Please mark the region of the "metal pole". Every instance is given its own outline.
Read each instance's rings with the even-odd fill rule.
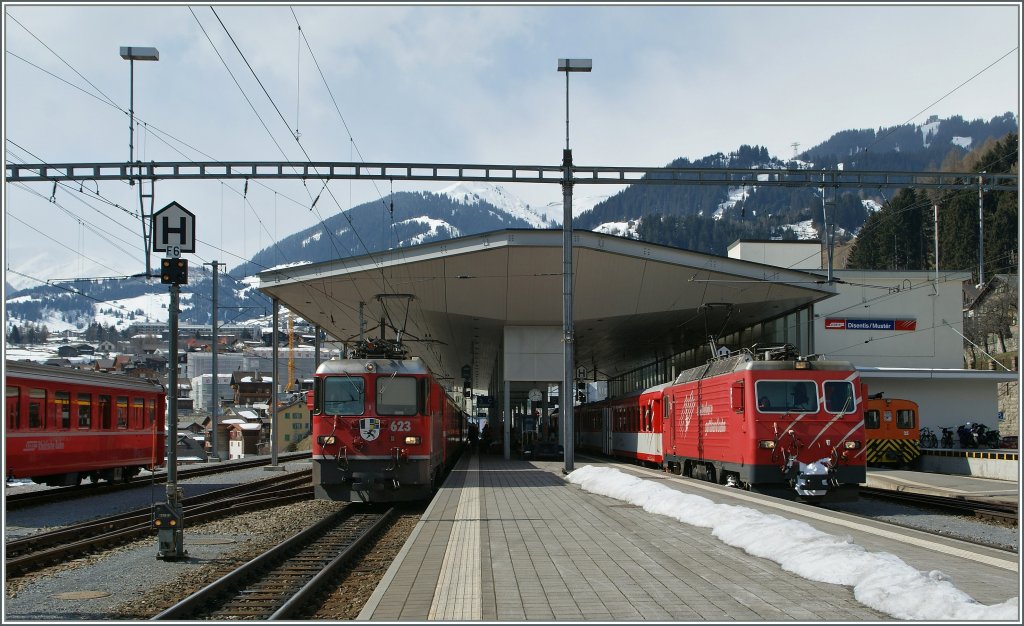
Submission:
[[[219,283],[218,274],[219,266],[225,264],[214,261],[203,265],[212,265],[213,270],[212,275],[212,356],[211,427],[211,451],[213,455],[212,460],[220,460],[219,451],[217,445],[217,431],[219,407],[218,382],[218,290]]]
[[[133,84],[134,80],[134,70],[133,72],[134,63],[134,59],[129,59],[130,65],[130,109],[129,113],[130,121],[130,139],[129,144],[130,154],[128,162],[129,166],[129,173],[131,170],[131,166],[134,161],[134,149],[133,145],[134,135],[134,88]],[[130,186],[134,186],[135,182],[133,178],[129,180]]]
[[[314,346],[314,373],[318,367],[320,363],[321,339],[321,333],[322,331],[320,326],[317,324],[315,325]]]
[[[512,417],[511,406],[511,384],[507,379],[503,383],[503,454],[505,460],[511,460],[511,444],[510,433]],[[491,434],[495,430],[491,427]]]
[[[566,79],[566,148],[567,152],[570,148],[569,141],[569,71],[565,71]]]
[[[170,357],[168,379],[168,414],[166,426],[167,452],[166,511],[165,519],[174,519],[174,523],[158,528],[158,559],[176,559],[184,556],[183,539],[183,513],[177,481],[176,467],[177,463],[176,447],[177,443],[177,409],[178,375],[177,343],[180,286],[176,283],[170,285],[169,332],[169,351]],[[155,512],[154,517],[160,517],[159,513]]]
[[[177,369],[178,327],[179,302],[180,286],[173,283],[170,288],[169,333],[169,349],[168,410],[167,437],[167,458],[168,462],[166,491],[170,502],[175,487],[176,477],[177,390],[178,380]]]
[[[937,288],[939,277],[939,258],[938,235],[938,206],[936,203],[933,207],[934,231],[934,248],[935,278],[936,288]]]
[[[983,217],[983,176],[979,174],[978,203],[979,239],[979,250],[978,254],[979,264],[979,278],[978,282],[979,286],[984,284],[984,240]]]
[[[572,379],[574,368],[573,357],[574,339],[572,299],[573,301],[572,284],[572,151],[567,148],[563,155],[563,295],[563,344],[564,364],[559,403],[562,416],[564,448],[564,473],[572,472],[574,468],[573,416]]]
[[[278,454],[277,437],[278,430],[277,415],[277,389],[279,378],[279,365],[278,361],[279,353],[278,345],[279,303],[279,299],[274,297],[273,301],[272,320],[273,324],[272,339],[272,356],[273,360],[272,369],[272,374],[273,380],[271,390],[271,400],[270,404],[271,408],[271,467],[276,467]]]

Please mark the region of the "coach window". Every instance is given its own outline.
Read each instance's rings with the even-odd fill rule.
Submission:
[[[146,400],[146,411],[144,427],[148,428],[156,424],[156,402],[153,398]]]
[[[92,401],[91,394],[84,394],[80,393],[77,398],[78,412],[78,427],[81,429],[86,429],[91,428],[92,420]]]
[[[55,393],[55,404],[59,420],[61,429],[70,429],[71,418],[70,397],[70,393],[59,391]]]
[[[45,389],[29,389],[28,414],[28,424],[29,428],[37,429],[43,427],[47,393]]]
[[[897,428],[906,429],[914,428],[914,411],[911,409],[898,409],[896,412],[896,424]]]
[[[324,394],[323,411],[328,414],[339,415],[360,415],[364,414],[365,394],[365,380],[359,377],[347,376],[331,376],[324,379]]]
[[[854,389],[852,383],[845,381],[829,381],[824,383],[824,390],[826,401],[826,410],[833,413],[849,413],[855,409]]]
[[[381,415],[415,415],[418,409],[417,394],[417,379],[412,377],[405,376],[401,377],[377,377],[376,402],[377,413]]]
[[[6,410],[8,418],[8,430],[16,430],[20,428],[20,416],[19,412],[20,406],[20,388],[15,386],[6,386]]]
[[[872,409],[865,411],[864,423],[866,429],[876,429],[880,428],[880,415],[878,409]]]
[[[117,427],[120,429],[127,429],[128,425],[128,396],[118,396],[116,403]]]

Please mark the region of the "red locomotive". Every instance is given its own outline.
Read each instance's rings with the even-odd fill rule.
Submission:
[[[848,362],[818,360],[812,357],[800,357],[789,344],[733,353],[680,373],[672,383],[660,385],[637,393],[579,407],[576,428],[580,449],[636,460],[680,474],[755,491],[794,496],[811,501],[846,497],[866,480],[864,452],[864,392],[857,373]]]
[[[405,351],[397,342],[382,339],[360,342],[354,359],[329,360],[318,367],[314,379],[314,390],[307,398],[312,414],[313,446],[313,480],[316,498],[356,502],[376,502],[415,500],[431,497],[463,449],[467,432],[467,417],[418,358],[405,356]]]
[[[115,481],[128,481],[143,469],[154,469],[164,465],[166,435],[164,430],[166,394],[163,386],[152,381],[120,375],[86,371],[24,362],[6,361],[5,410],[6,415],[5,452],[7,478],[29,478],[38,483],[53,486],[79,484],[83,479]]]

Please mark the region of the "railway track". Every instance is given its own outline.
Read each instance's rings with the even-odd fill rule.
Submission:
[[[19,576],[82,555],[124,544],[157,533],[152,524],[152,508],[145,508],[121,514],[89,521],[10,541],[5,544],[6,556],[5,566],[7,578]],[[301,500],[312,499],[311,469],[223,489],[187,498],[182,500],[185,521],[191,525],[249,511],[267,508]]]
[[[1019,507],[1016,503],[986,501],[957,497],[951,497],[866,487],[860,487],[859,492],[861,496],[891,500],[902,503],[944,510],[963,515],[968,515],[1005,524],[1018,525]]]
[[[309,606],[331,585],[335,574],[358,556],[365,546],[379,533],[385,530],[394,516],[394,509],[378,512],[359,510],[351,505],[313,525],[152,618],[156,620],[239,619],[260,619],[277,620],[295,618],[310,612]]]
[[[131,481],[122,483],[106,483],[53,488],[25,493],[8,494],[5,499],[6,510],[12,510],[78,498],[110,493],[152,484],[161,484],[166,482],[166,471],[161,471],[148,478],[137,478]],[[268,465],[271,461],[267,456],[254,459],[180,467],[177,472],[178,480]],[[298,460],[311,457],[309,452],[301,452],[277,457],[282,462]]]

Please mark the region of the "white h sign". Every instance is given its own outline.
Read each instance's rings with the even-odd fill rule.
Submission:
[[[151,231],[153,235],[152,250],[156,252],[165,252],[172,257],[179,257],[182,252],[195,253],[195,215],[174,201],[153,214]]]

